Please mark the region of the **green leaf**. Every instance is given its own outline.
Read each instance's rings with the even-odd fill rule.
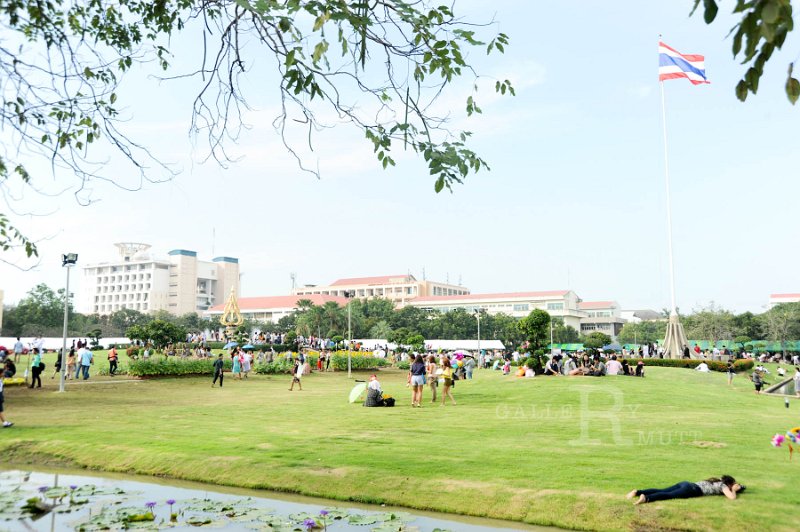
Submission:
[[[443,190],[445,182],[443,176],[441,176],[436,180],[435,185],[435,193],[439,193]]]
[[[800,96],[800,81],[793,77],[789,76],[786,83],[786,90],[787,96],[790,102],[794,105],[797,101]]]
[[[761,14],[763,21],[769,24],[773,24],[778,21],[779,15],[779,8],[776,2],[770,2],[763,6]]]
[[[748,92],[748,87],[744,80],[740,80],[735,89],[736,95],[739,100],[743,102],[746,100]]]
[[[704,0],[704,5],[705,9],[704,14],[704,19],[707,24],[710,24],[715,18],[718,12],[718,7],[715,0]]]

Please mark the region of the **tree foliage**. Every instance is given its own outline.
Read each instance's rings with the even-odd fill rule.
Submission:
[[[550,315],[546,311],[539,309],[534,309],[528,316],[520,320],[518,326],[525,338],[529,343],[529,347],[532,351],[543,348],[549,343],[550,321]]]
[[[185,340],[186,330],[182,327],[170,322],[156,319],[144,325],[136,325],[129,328],[126,332],[126,336],[130,339],[152,344],[157,349],[161,349],[169,344],[179,342]]]
[[[774,52],[782,48],[788,35],[794,29],[793,12],[791,0],[736,0],[732,13],[742,17],[728,34],[733,36],[732,43],[733,58],[741,57],[743,65],[749,65],[744,75],[735,88],[736,95],[739,100],[745,101],[749,93],[756,94],[764,68]],[[710,25],[717,16],[719,9],[717,0],[694,0],[693,14],[703,4],[704,21]],[[793,105],[800,96],[800,81],[793,76],[794,63],[789,63],[785,90],[789,100]]]
[[[486,162],[468,147],[469,131],[450,131],[447,117],[433,112],[432,103],[459,77],[478,77],[466,59],[471,50],[502,53],[509,42],[506,34],[489,34],[485,42],[479,34],[489,27],[461,19],[451,7],[422,0],[382,0],[370,3],[359,0],[211,0],[205,3],[188,0],[119,0],[113,3],[85,0],[72,2],[13,0],[2,3],[0,23],[4,36],[0,49],[0,69],[4,82],[0,128],[20,150],[7,150],[0,158],[0,188],[13,178],[36,192],[44,179],[30,174],[20,153],[36,154],[51,164],[54,175],[71,174],[78,179],[71,187],[81,203],[89,203],[89,182],[102,179],[135,190],[144,182],[167,179],[173,174],[125,131],[121,85],[126,74],[152,62],[165,77],[193,78],[197,84],[190,130],[205,143],[209,156],[224,164],[230,160],[225,147],[239,138],[250,97],[243,75],[266,56],[278,73],[279,113],[273,124],[302,169],[309,171],[286,129],[300,123],[308,142],[330,123],[322,116],[331,115],[361,131],[383,169],[394,165],[397,150],[412,150],[426,161],[437,192],[461,182],[470,174],[487,167]],[[121,156],[138,177],[138,184],[122,185],[92,156],[98,144]],[[181,33],[196,40],[196,60],[200,67],[190,72],[173,72],[171,44]],[[36,253],[36,246],[10,223],[7,215],[0,213],[0,249],[22,246],[28,256]],[[464,102],[465,114],[481,113],[474,91]],[[496,80],[495,90],[503,95],[515,93],[508,80]]]
[[[652,343],[664,340],[666,334],[667,320],[658,320],[656,321],[644,321],[637,323],[629,322],[624,324],[617,336],[617,340],[621,343],[626,344],[631,343],[635,344]]]
[[[599,331],[595,331],[584,337],[583,338],[583,345],[588,349],[594,349],[598,350],[611,343],[611,337],[608,335]]]

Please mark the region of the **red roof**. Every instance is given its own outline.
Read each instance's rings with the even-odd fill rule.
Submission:
[[[610,308],[615,306],[615,302],[611,301],[595,301],[591,302],[581,302],[577,305],[579,309],[593,309],[606,308]]]
[[[419,297],[412,300],[413,303],[426,302],[438,302],[454,300],[471,300],[494,299],[531,298],[562,297],[568,294],[569,290],[561,290],[559,291],[520,292],[506,293],[478,294],[452,295],[448,296],[437,296]]]
[[[788,293],[784,294],[771,294],[770,297],[773,298],[800,298],[800,293]]]
[[[297,308],[297,302],[301,300],[310,300],[314,305],[321,306],[328,302],[333,301],[343,306],[347,305],[349,300],[343,297],[315,294],[307,295],[295,295],[281,296],[259,297],[244,297],[237,300],[240,310],[242,311],[265,310],[277,308]],[[212,306],[208,311],[224,311],[225,304]]]
[[[402,274],[400,275],[394,275],[370,277],[347,278],[339,279],[332,283],[330,286],[355,285],[378,285],[391,284],[401,282],[410,282],[416,280],[413,276],[406,274]]]

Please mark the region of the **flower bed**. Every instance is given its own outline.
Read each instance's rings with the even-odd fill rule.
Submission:
[[[371,355],[371,353],[367,356],[354,351],[351,356],[351,369],[356,370],[373,370],[389,366],[389,361],[384,358],[378,358]],[[339,352],[333,355],[331,362],[332,367],[338,371],[346,371],[348,368],[348,360],[347,351]]]

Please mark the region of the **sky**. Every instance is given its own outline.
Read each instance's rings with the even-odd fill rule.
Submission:
[[[735,311],[763,312],[770,293],[800,291],[796,265],[800,256],[796,202],[800,198],[798,124],[800,106],[790,106],[783,89],[787,64],[800,58],[800,38],[793,35],[768,64],[757,94],[741,104],[733,90],[746,68],[733,58],[727,33],[735,19],[723,14],[708,27],[700,14],[689,18],[692,2],[589,2],[456,0],[455,10],[473,20],[494,22],[485,32],[502,31],[512,40],[504,55],[470,54],[469,59],[486,80],[511,79],[517,96],[497,98],[482,81],[476,98],[484,114],[467,118],[464,108],[471,77],[445,94],[435,108],[450,115],[453,125],[473,131],[471,147],[489,162],[492,171],[475,174],[449,192],[436,194],[424,163],[411,153],[395,150],[397,166],[383,171],[360,132],[342,124],[315,135],[313,152],[304,152],[310,166],[319,168],[320,178],[300,170],[283,145],[272,124],[279,108],[268,60],[256,58],[244,82],[252,109],[244,115],[249,127],[229,149],[237,161],[224,166],[204,159],[207,153],[189,134],[192,101],[200,81],[158,81],[146,72],[131,74],[121,94],[126,131],[178,171],[174,178],[131,193],[101,182],[90,184],[91,206],[81,206],[72,191],[50,198],[23,191],[13,200],[14,210],[42,215],[16,218],[21,229],[39,241],[40,261],[0,265],[0,284],[6,304],[16,302],[37,283],[63,287],[62,252],[77,252],[82,265],[116,258],[115,242],[146,242],[162,257],[171,249],[196,250],[200,260],[222,255],[240,258],[242,296],[282,295],[290,292],[292,272],[300,284],[326,284],[342,277],[405,274],[462,284],[475,293],[572,289],[584,300],[616,300],[625,309],[663,309],[670,305],[661,98],[657,76],[658,38],[681,52],[704,54],[710,85],[694,86],[684,79],[664,82],[671,182],[677,306],[685,313],[714,303]],[[176,72],[198,67],[199,58],[196,34],[173,40]],[[107,166],[120,182],[135,185],[139,179],[130,167],[111,160]],[[42,187],[73,183],[60,169],[54,177],[44,172]],[[79,298],[81,275],[72,275],[71,285]]]

